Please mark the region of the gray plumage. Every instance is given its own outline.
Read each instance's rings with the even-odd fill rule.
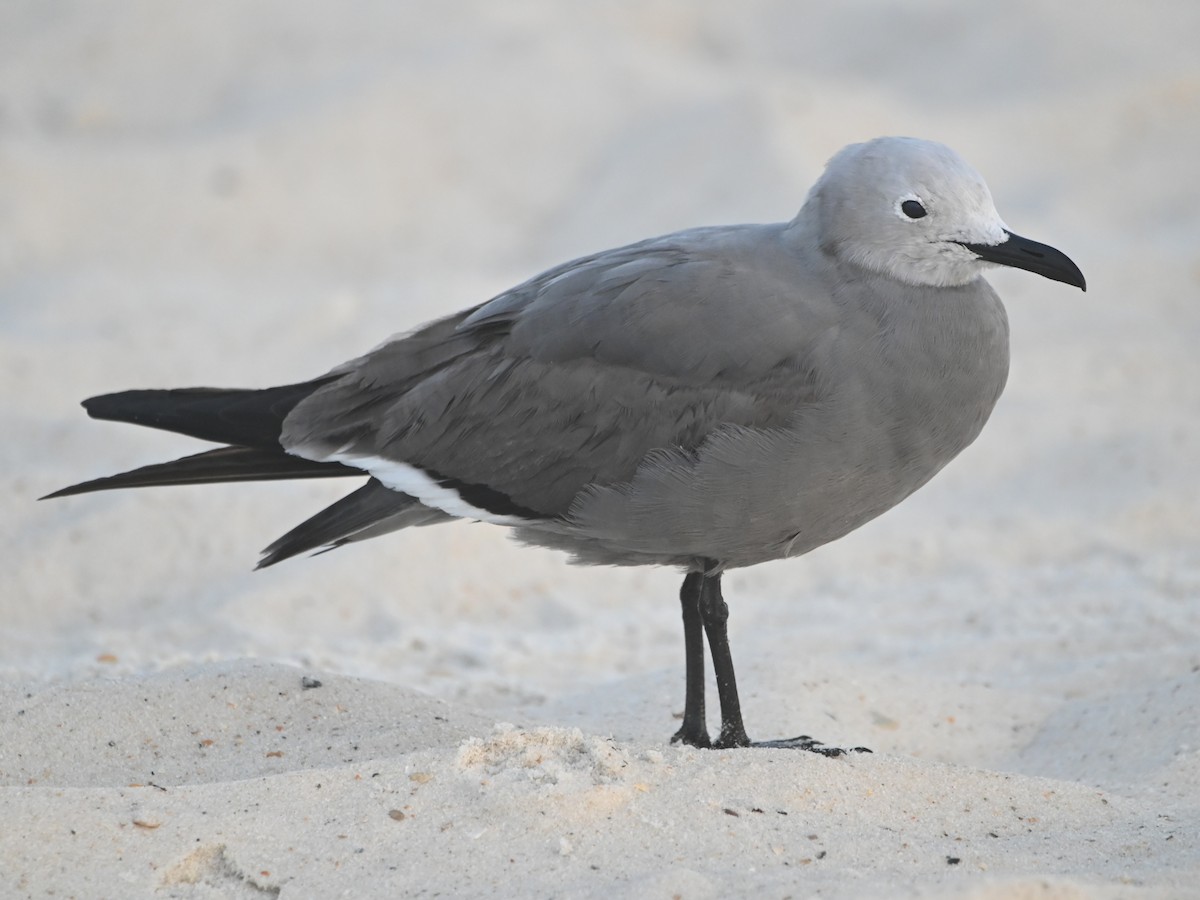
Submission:
[[[1009,365],[1005,313],[973,253],[958,246],[945,267],[921,268],[929,228],[896,219],[891,195],[882,194],[878,221],[861,210],[880,189],[861,173],[880,154],[895,176],[897,197],[919,188],[956,238],[986,240],[995,234],[992,220],[973,221],[953,205],[965,193],[964,213],[991,208],[981,180],[963,164],[946,166],[947,152],[923,142],[890,139],[843,152],[791,223],[694,229],[582,258],[546,272],[477,308],[445,319],[334,370],[337,378],[300,402],[284,422],[282,443],[291,453],[315,459],[397,460],[496,491],[539,516],[515,526],[518,539],[561,549],[588,563],[699,566],[707,558],[731,568],[799,554],[843,535],[894,505],[922,485],[977,436],[1003,388]],[[890,255],[879,272],[863,249],[891,241],[915,261],[898,272]],[[910,282],[929,273],[946,286]],[[864,238],[846,225],[867,226]]]
[[[242,478],[370,473],[370,482],[264,550],[263,566],[308,550],[464,516],[504,523],[524,542],[558,548],[582,563],[679,566],[713,580],[726,569],[801,554],[858,528],[916,491],[976,438],[1001,394],[1008,372],[1008,325],[1001,301],[980,275],[988,264],[1012,265],[1084,288],[1083,276],[1067,256],[1007,231],[980,176],[947,147],[909,138],[883,138],[845,148],[832,161],[790,223],[697,228],[568,261],[483,304],[399,337],[309,383],[267,391],[142,391],[92,398],[90,413],[257,448]],[[230,450],[219,469],[207,455],[169,464],[68,488],[60,494],[112,487],[229,479]],[[698,736],[689,674],[689,742]]]

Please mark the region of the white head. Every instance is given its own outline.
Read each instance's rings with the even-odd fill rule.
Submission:
[[[844,148],[830,160],[824,173],[810,193],[803,215],[816,215],[822,248],[852,263],[911,284],[942,287],[965,284],[977,278],[988,264],[1012,265],[1083,287],[1083,274],[1066,257],[1049,247],[1012,235],[999,215],[983,177],[951,149],[937,142],[905,137],[885,137]]]

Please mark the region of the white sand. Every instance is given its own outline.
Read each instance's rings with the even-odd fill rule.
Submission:
[[[718,896],[1012,900],[1200,897],[1200,57],[1200,7],[1190,0],[1144,4],[834,4],[677,2],[392,4],[7,2],[0,11],[0,547],[0,897]],[[699,752],[666,744],[682,706],[682,650],[673,571],[573,569],[557,555],[514,547],[498,529],[469,524],[423,529],[251,574],[258,549],[349,487],[319,483],[131,492],[36,504],[33,498],[68,483],[196,450],[187,439],[86,420],[76,401],[109,389],[200,384],[261,386],[309,377],[413,324],[475,302],[564,257],[688,225],[791,217],[825,159],[845,143],[893,132],[947,141],[984,172],[1012,229],[1072,254],[1090,279],[1086,295],[1021,272],[995,274],[1014,326],[1012,382],[983,438],[929,487],[884,519],[805,559],[732,573],[726,587],[748,728],[760,738],[803,732],[877,752],[834,760],[788,751]]]

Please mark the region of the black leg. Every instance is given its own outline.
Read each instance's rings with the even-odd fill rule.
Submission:
[[[686,576],[680,591],[685,643],[686,688],[684,714],[681,727],[671,739],[672,743],[680,742],[691,746],[707,748],[711,746],[706,724],[704,644],[700,606],[704,575],[694,572]]]
[[[744,728],[727,632],[728,608],[723,598],[720,582],[721,574],[704,575],[700,601],[700,614],[710,649],[720,702],[722,723],[719,737],[713,744],[713,748],[745,747],[750,746],[751,742]]]
[[[756,742],[750,740],[744,728],[727,631],[728,607],[723,598],[720,581],[722,575],[718,572],[703,577],[699,601],[699,613],[709,644],[721,707],[722,724],[720,735],[711,746],[718,749],[738,747],[758,747],[800,749],[829,756],[840,756],[848,752],[842,748],[828,747],[806,735],[788,739]],[[862,747],[855,747],[851,752],[872,752]],[[716,568],[716,562],[710,562],[709,571]]]

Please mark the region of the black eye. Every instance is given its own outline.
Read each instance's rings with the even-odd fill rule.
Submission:
[[[917,200],[910,199],[902,202],[900,208],[905,215],[911,219],[918,219],[927,215],[927,212],[923,205]]]

